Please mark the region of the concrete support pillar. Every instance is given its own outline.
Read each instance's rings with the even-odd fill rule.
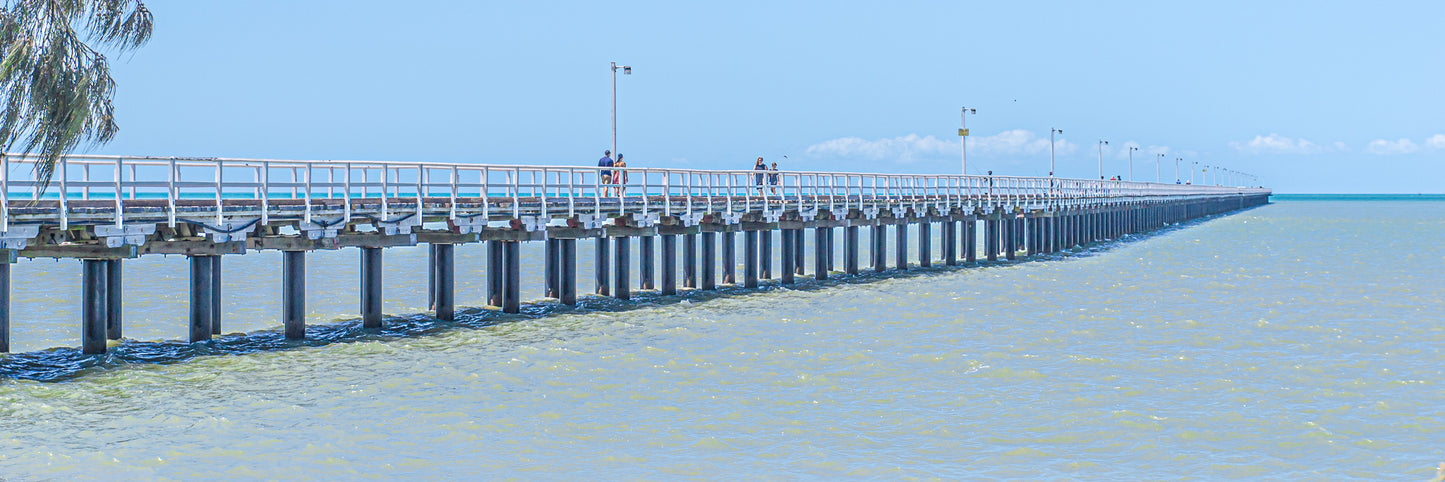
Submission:
[[[436,263],[435,258],[436,252],[436,248],[434,244],[428,244],[428,253],[427,278],[428,282],[427,297],[427,309],[432,311],[435,307],[435,278],[434,274],[436,270]]]
[[[943,255],[945,266],[956,266],[958,263],[958,257],[957,224],[952,218],[947,218],[941,225],[941,241],[940,246],[943,251]]]
[[[360,308],[364,328],[382,328],[382,271],[382,248],[376,247],[361,247],[360,276]]]
[[[190,317],[189,342],[197,342],[211,339],[212,331],[213,299],[212,292],[213,287],[211,271],[214,265],[209,256],[192,256],[188,258],[190,269]],[[86,296],[87,320],[91,317],[90,311],[91,281],[87,280]],[[100,352],[104,352],[104,327],[102,325],[95,329],[99,330]],[[91,262],[99,263],[99,261],[85,260],[87,277],[91,276]],[[94,353],[88,344],[85,353]],[[102,318],[104,308],[102,303],[99,309]],[[86,337],[90,337],[88,327]],[[100,265],[95,269],[104,269]]]
[[[487,305],[497,307],[502,307],[502,297],[504,272],[503,265],[503,241],[493,240],[487,242]],[[435,255],[435,244],[431,252]],[[435,307],[434,296],[431,307]],[[430,283],[434,286],[434,280]]]
[[[519,313],[520,306],[521,267],[520,242],[508,242],[503,245],[503,263],[504,279],[501,309],[505,313]],[[450,293],[450,287],[446,291]]]
[[[221,256],[211,256],[212,267],[211,271],[212,297],[211,307],[212,311],[211,324],[211,334],[216,335],[221,334],[221,293],[222,277]]]
[[[560,272],[560,240],[555,238],[549,238],[545,241],[544,262],[544,279],[545,283],[544,292],[544,296],[550,298],[559,298]]]
[[[1011,216],[1002,220],[1005,231],[1005,258],[1008,260],[1015,260],[1016,254],[1018,247],[1018,241],[1017,234],[1018,226],[1015,218]]]
[[[662,234],[661,261],[661,295],[675,295],[677,290],[676,277],[677,258],[676,243],[677,236],[674,234]]]
[[[961,239],[964,252],[965,262],[969,263],[973,263],[977,261],[977,221],[975,217],[971,216],[965,219],[962,223],[961,232]]]
[[[629,236],[619,236],[614,239],[615,245],[614,288],[615,298],[623,300],[630,300],[630,257],[631,249]]]
[[[305,339],[305,251],[284,251],[282,261],[282,318],[285,337],[291,340]]]
[[[827,251],[827,231],[831,228],[817,227],[814,232],[815,246],[815,279],[820,280],[827,280],[829,271],[827,264],[828,255]]]
[[[454,272],[454,244],[436,244],[436,258],[437,268],[435,273],[436,281],[436,305],[434,309],[436,318],[448,321],[454,321]]]
[[[772,242],[773,234],[772,230],[764,230],[759,233],[760,237],[759,244],[759,254],[760,278],[767,280],[772,279]]]
[[[985,254],[988,261],[997,261],[999,235],[998,230],[998,219],[989,218],[984,220],[985,234],[985,238],[984,242],[985,248]]]
[[[872,227],[871,238],[871,248],[870,250],[872,261],[871,265],[875,272],[881,272],[886,270],[887,260],[886,238],[888,225],[882,224],[877,224]]]
[[[697,265],[697,234],[688,233],[683,236],[684,243],[683,270],[683,287],[690,288],[696,289],[698,287],[697,278],[698,274]]]
[[[909,226],[905,218],[904,222],[895,226],[895,262],[897,270],[908,270],[908,232]]]
[[[750,230],[744,232],[744,287],[750,289],[758,287],[758,231]]]
[[[859,272],[859,228],[856,226],[848,226],[844,228],[845,235],[844,246],[844,271],[849,275],[857,275]]]
[[[576,296],[577,281],[576,274],[577,259],[576,248],[577,239],[562,239],[560,249],[560,285],[559,290],[560,300],[564,305],[573,306],[577,305]]]
[[[11,266],[9,260],[7,259],[0,259],[0,353],[8,353],[10,342],[10,279],[11,281],[10,270]],[[0,255],[4,255],[8,258],[8,253],[0,250]]]
[[[82,353],[87,354],[102,354],[106,352],[106,296],[107,292],[106,281],[107,273],[105,260],[84,259],[82,263],[82,282],[83,286],[82,307]],[[210,287],[208,270],[211,265],[209,259],[202,259],[206,271],[202,271],[201,286],[192,285],[192,297],[194,302],[197,287],[201,289],[203,294],[208,297]],[[209,317],[210,313],[209,305],[204,305],[204,318],[207,323],[204,327],[204,339],[209,339],[210,335]],[[192,258],[193,275],[196,268],[196,258]],[[192,314],[196,316],[196,306],[192,304]],[[194,327],[192,331],[193,337],[195,333]]]
[[[652,290],[656,289],[655,282],[655,257],[654,250],[656,236],[641,236],[639,239],[639,267],[640,289],[645,290]]]
[[[722,283],[736,285],[736,255],[735,251],[736,241],[735,231],[726,231],[721,234],[722,242]]]
[[[106,324],[107,339],[118,340],[123,337],[123,302],[122,260],[118,259],[106,260],[107,273],[106,285],[107,289],[106,300],[107,307]],[[2,310],[8,311],[8,271],[6,277],[6,292],[3,296],[7,297]],[[8,270],[8,264],[0,260],[1,264]],[[4,315],[8,319],[8,314]]]
[[[793,240],[795,244],[794,249],[794,254],[795,258],[794,263],[795,274],[800,276],[805,275],[805,250],[804,252],[805,240],[802,229],[794,229]]]
[[[781,283],[785,285],[790,285],[794,283],[796,257],[794,252],[797,245],[794,241],[795,230],[791,229],[782,229],[781,249],[781,270],[782,274]]]
[[[919,224],[919,237],[918,241],[919,247],[919,266],[923,268],[931,267],[932,222],[925,220]]]
[[[595,271],[595,294],[606,296],[610,296],[609,277],[610,272],[609,263],[609,238],[605,236],[600,236],[595,239],[594,265]]]
[[[716,233],[712,232],[702,232],[701,237],[702,263],[701,270],[701,289],[706,290],[712,290],[716,288],[716,268],[717,262],[716,237]]]
[[[831,272],[835,269],[835,249],[836,245],[835,240],[835,229],[831,228],[827,228],[825,232],[826,236],[826,241],[825,246],[826,250],[826,269]]]

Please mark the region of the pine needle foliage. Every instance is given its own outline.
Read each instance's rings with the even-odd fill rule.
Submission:
[[[150,40],[153,16],[141,0],[0,0],[0,100],[4,108],[0,121],[0,146],[8,153],[18,146],[19,152],[42,156],[35,168],[35,179],[48,186],[59,158],[84,143],[92,147],[109,142],[118,130],[112,103],[115,84],[109,73],[106,57],[86,42],[120,53],[138,48]]]

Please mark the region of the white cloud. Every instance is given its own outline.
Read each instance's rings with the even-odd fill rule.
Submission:
[[[1445,149],[1445,134],[1437,134],[1426,139],[1424,143],[1426,147],[1433,150],[1436,149]]]
[[[1370,142],[1366,147],[1366,151],[1372,154],[1383,155],[1410,154],[1419,151],[1419,146],[1408,139],[1402,138],[1396,141],[1390,141],[1382,139],[1377,139]],[[1433,136],[1430,141],[1427,141],[1427,145],[1434,140]]]
[[[1350,148],[1343,142],[1337,141],[1333,143],[1334,151],[1346,152],[1350,152]]]
[[[1327,150],[1319,145],[1302,138],[1291,138],[1272,133],[1267,136],[1257,136],[1253,139],[1244,143],[1236,142],[1229,142],[1230,146],[1241,152],[1249,154],[1317,154]]]
[[[927,159],[950,158],[959,154],[960,148],[959,141],[954,139],[940,139],[932,135],[924,136],[909,134],[904,136],[871,140],[855,137],[844,137],[825,141],[809,146],[806,151],[810,155],[897,161],[906,163]],[[1048,154],[1050,146],[1049,139],[1026,130],[1017,129],[1002,132],[994,135],[970,138],[968,147],[970,155],[991,156],[1031,155]],[[1078,146],[1059,137],[1054,144],[1057,154],[1066,155],[1075,151]]]

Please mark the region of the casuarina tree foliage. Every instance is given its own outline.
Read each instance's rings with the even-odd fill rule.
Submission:
[[[92,44],[118,53],[135,49],[148,41],[152,31],[152,15],[141,0],[0,0],[0,46],[3,50],[3,59],[0,63],[0,101],[5,108],[0,123],[0,145],[7,153],[17,146],[21,152],[38,154],[44,158],[36,167],[36,179],[48,183],[61,156],[85,142],[93,146],[109,142],[117,131],[112,102],[115,84],[110,75],[106,58]]]

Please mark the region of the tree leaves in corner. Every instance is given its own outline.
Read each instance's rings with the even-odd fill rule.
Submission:
[[[150,39],[152,28],[152,15],[141,0],[0,0],[0,46],[3,50],[0,62],[0,102],[5,107],[0,122],[0,146],[7,152],[18,146],[23,153],[40,155],[43,159],[36,164],[35,178],[47,186],[60,157],[85,142],[92,146],[108,143],[117,131],[112,102],[115,85],[109,73],[106,57],[85,41],[120,52],[136,49]]]

